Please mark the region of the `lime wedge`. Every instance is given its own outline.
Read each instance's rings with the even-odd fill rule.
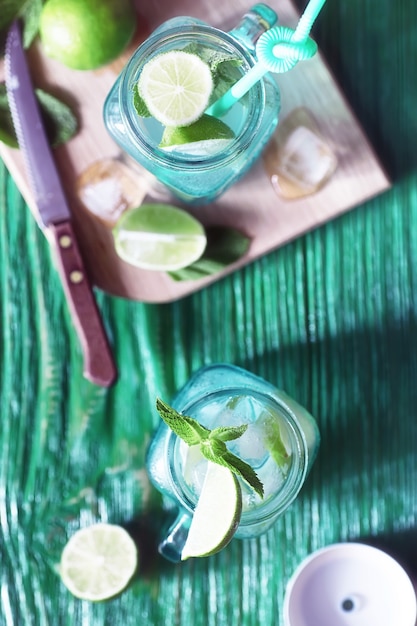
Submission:
[[[264,438],[264,443],[266,448],[275,462],[280,467],[285,466],[288,462],[291,454],[287,449],[283,440],[283,434],[280,427],[279,419],[273,415],[269,415],[263,422]]]
[[[144,65],[138,81],[138,90],[152,116],[165,126],[184,126],[195,122],[204,112],[207,107],[213,88],[213,80],[209,66],[195,54],[190,53],[179,50],[175,50],[157,55]]]
[[[209,461],[207,465],[207,471],[197,505],[195,509],[187,539],[181,554],[181,559],[185,560],[191,557],[209,556],[223,549],[232,539],[240,520],[242,509],[242,495],[240,486],[236,477],[228,468]]]
[[[231,142],[235,135],[232,129],[221,120],[205,114],[191,125],[180,127],[169,127],[165,128],[159,147],[169,151],[177,151],[200,155],[210,155],[225,149]]]
[[[204,251],[207,241],[203,225],[187,212],[179,208],[163,204],[144,204],[139,207],[128,211],[123,214],[113,230],[116,250],[120,257],[127,262],[142,269],[158,271],[174,271],[188,266],[200,258]]]
[[[125,589],[137,569],[138,558],[136,545],[128,533],[120,526],[108,524],[96,524],[78,531],[69,540],[62,553],[59,569],[62,581],[72,594],[81,599],[93,601],[101,601],[113,597]]]
[[[164,148],[165,152],[174,152],[192,156],[203,157],[211,156],[222,152],[227,149],[231,142],[231,140],[220,139],[218,140],[204,140],[188,143],[181,144]]]

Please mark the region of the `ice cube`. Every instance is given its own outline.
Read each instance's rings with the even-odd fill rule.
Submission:
[[[248,510],[252,509],[261,503],[262,501],[261,497],[251,488],[244,483],[241,483],[242,491],[242,511],[244,512]]]
[[[230,418],[233,422],[231,425],[247,424],[256,421],[260,408],[260,404],[252,396],[246,395],[239,396],[233,396],[228,401],[226,410],[230,414]],[[229,425],[229,421],[224,420],[224,425]],[[223,421],[223,415],[222,417],[222,423]]]
[[[189,446],[181,441],[180,448],[180,452],[182,463],[183,476],[186,483],[193,493],[197,496],[201,491],[207,469],[207,460],[203,455],[198,445]]]
[[[263,484],[264,488],[264,500],[265,500],[274,495],[281,490],[283,484],[284,484],[286,475],[282,467],[279,467],[271,458],[262,468],[258,473],[259,478]]]
[[[249,464],[256,470],[258,468],[265,462],[269,454],[264,445],[264,438],[262,426],[255,422],[249,425],[245,433],[238,439],[233,442],[233,446],[230,444],[230,450]]]
[[[324,141],[310,130],[304,126],[300,126],[292,132],[283,147],[281,153],[281,158],[278,166],[281,173],[291,181],[305,188],[313,191],[317,189],[323,181],[327,179],[328,175],[334,171],[334,155]]]
[[[77,180],[77,192],[84,207],[101,220],[110,226],[114,226],[121,214],[129,208],[133,208],[141,204],[149,188],[149,176],[131,168],[121,160],[107,158],[95,162],[85,170]]]
[[[300,108],[293,111],[280,125],[264,154],[264,161],[265,167],[275,191],[284,198],[293,199],[305,196],[316,192],[327,182],[337,167],[337,159],[332,149],[322,136],[313,118],[306,109]]]

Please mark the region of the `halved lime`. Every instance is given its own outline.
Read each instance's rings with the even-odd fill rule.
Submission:
[[[125,589],[137,569],[138,557],[136,545],[128,533],[121,526],[109,524],[99,523],[77,531],[69,540],[62,553],[59,569],[62,581],[73,595],[81,599],[93,601],[101,601],[113,597]]]
[[[242,511],[242,495],[240,486],[236,477],[228,468],[208,461],[207,466],[207,471],[197,505],[195,509],[187,539],[181,554],[181,559],[185,560],[191,557],[209,556],[223,549],[233,537],[238,526]]]
[[[209,66],[195,54],[190,53],[179,50],[175,50],[157,55],[144,65],[138,81],[138,90],[152,116],[165,126],[186,126],[196,121],[204,112],[208,105],[209,99],[213,89],[213,80]]]
[[[144,204],[139,207],[125,212],[117,223],[113,231],[116,250],[120,257],[129,263],[143,269],[159,271],[174,271],[188,266],[200,258],[205,249],[207,241],[204,228],[200,222],[187,212],[174,206],[162,204]]]

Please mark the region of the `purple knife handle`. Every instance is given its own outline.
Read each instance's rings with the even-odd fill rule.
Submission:
[[[73,320],[81,343],[84,357],[84,376],[97,385],[108,387],[115,381],[117,374],[115,366],[102,322],[83,263],[70,220],[56,224],[51,224],[48,229],[54,241],[57,254],[58,268],[71,311]]]

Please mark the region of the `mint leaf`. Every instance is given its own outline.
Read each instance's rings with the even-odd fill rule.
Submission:
[[[184,48],[184,51],[197,55],[209,66],[212,74],[213,82],[213,90],[208,104],[211,104],[218,100],[221,96],[229,90],[231,86],[237,82],[242,76],[240,69],[242,62],[238,56],[233,56],[229,53],[213,50],[195,43],[192,43]]]
[[[209,439],[218,439],[224,442],[234,440],[242,436],[247,429],[248,425],[244,423],[242,426],[234,427],[218,427],[214,429],[210,432]]]
[[[24,48],[28,48],[38,32],[40,16],[45,0],[1,0],[0,23],[0,56],[4,56],[4,45],[9,27],[15,19],[20,19],[22,26],[22,36]]]
[[[169,272],[169,276],[175,281],[192,280],[196,280],[221,272],[229,265],[239,260],[247,251],[251,240],[245,235],[234,228],[222,226],[210,226],[206,228],[207,245],[202,257],[192,264],[182,269],[173,272]]]
[[[207,460],[226,467],[236,475],[240,477],[252,487],[261,498],[264,491],[262,483],[251,466],[228,450],[225,441],[236,439],[242,435],[247,429],[247,424],[236,427],[220,427],[210,430],[204,427],[195,419],[180,413],[158,398],[156,402],[156,407],[161,417],[174,433],[189,445],[199,445],[202,453]]]
[[[252,487],[259,496],[263,498],[264,489],[262,483],[251,466],[247,463],[229,451],[226,445],[223,441],[216,439],[202,442],[201,449],[202,454],[209,460],[225,467],[241,478]]]
[[[40,19],[41,14],[45,0],[27,0],[22,7],[21,16],[23,23],[23,31],[22,35],[24,48],[29,48],[32,42],[35,38],[38,32]]]
[[[37,88],[35,91],[40,107],[44,123],[47,136],[51,146],[55,147],[66,142],[74,136],[78,129],[78,121],[72,110],[68,105],[49,93]]]
[[[158,398],[156,402],[156,407],[162,419],[171,429],[174,433],[189,445],[195,445],[201,443],[201,441],[208,438],[210,431],[203,426],[196,420],[190,417],[181,414]]]
[[[69,106],[55,97],[41,89],[35,89],[35,93],[39,104],[41,113],[49,143],[54,147],[66,142],[78,131],[78,123],[77,119]],[[18,147],[16,136],[10,111],[5,83],[0,83],[0,140],[12,147]]]
[[[197,56],[209,66],[212,73],[215,73],[219,65],[224,62],[229,60],[233,60],[240,65],[240,61],[238,57],[232,57],[230,53],[228,53],[221,51],[217,51],[207,47],[199,44],[195,42],[191,42],[191,43],[184,47],[183,51]]]
[[[212,104],[225,94],[242,76],[242,74],[239,68],[241,64],[240,59],[230,59],[219,62],[216,66],[215,71],[212,71],[214,86],[210,97],[209,104]]]
[[[4,83],[0,83],[0,141],[13,148],[18,148],[18,144],[15,133],[13,122],[9,108],[8,99],[6,88]]]

